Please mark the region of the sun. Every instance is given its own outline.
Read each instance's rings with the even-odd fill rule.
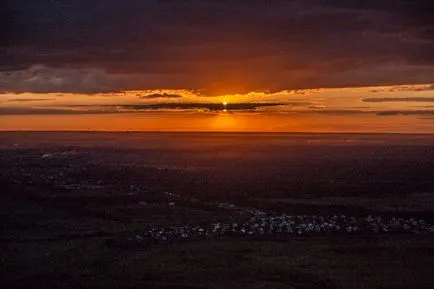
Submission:
[[[223,103],[222,101],[223,108],[224,106],[223,112],[227,112],[227,107],[228,103],[229,102],[225,101]]]

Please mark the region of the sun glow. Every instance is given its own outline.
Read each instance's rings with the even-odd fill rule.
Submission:
[[[236,121],[236,119],[233,115],[225,113],[219,113],[221,114],[217,114],[211,123],[211,125],[210,129],[213,131],[231,131],[238,130],[240,125],[240,123]]]

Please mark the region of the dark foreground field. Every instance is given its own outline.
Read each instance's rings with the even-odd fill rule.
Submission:
[[[356,217],[370,215],[389,218],[424,219],[429,225],[434,222],[434,136],[414,135],[335,135],[187,134],[101,133],[0,133],[0,288],[434,288],[434,235],[418,233],[394,234],[322,234],[290,236],[200,238],[180,241],[136,243],[128,240],[152,226],[198,225],[202,226],[214,222],[243,222],[249,214],[219,204],[228,203],[245,208],[254,208],[268,214],[279,213],[326,216],[343,214]]]

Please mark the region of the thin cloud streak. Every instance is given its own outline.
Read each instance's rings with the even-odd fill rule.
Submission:
[[[103,110],[80,110],[49,108],[33,108],[23,107],[25,108],[19,107],[0,107],[0,115],[79,115],[96,114],[100,114],[121,113],[119,112]]]
[[[390,97],[387,97],[383,98],[367,98],[363,99],[363,102],[408,102],[434,102],[434,97],[408,97],[404,98]]]
[[[44,98],[46,99],[40,98],[42,99],[34,98],[17,98],[13,99],[9,99],[6,101],[11,102],[31,102],[44,101],[48,101],[57,100],[54,98]]]
[[[154,94],[142,95],[144,96],[139,96],[139,98],[144,99],[150,99],[167,98],[180,98],[184,97],[182,95],[166,93],[152,93]]]
[[[409,115],[434,115],[434,110],[408,110],[404,111],[385,111],[377,112],[376,114],[380,116],[402,115],[404,116]]]

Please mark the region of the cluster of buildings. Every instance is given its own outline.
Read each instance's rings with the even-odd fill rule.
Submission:
[[[287,214],[273,215],[258,214],[253,216],[245,222],[236,223],[213,223],[205,226],[191,225],[160,227],[155,227],[149,228],[143,232],[129,238],[128,241],[142,243],[150,241],[165,242],[163,241],[192,240],[202,238],[243,237],[289,237],[298,236],[331,235],[335,234],[348,235],[361,234],[359,235],[376,234],[434,234],[434,225],[429,224],[422,219],[410,218],[383,218],[379,216],[374,217],[370,215],[363,217],[358,217],[342,215],[323,216],[311,215],[291,215]]]

